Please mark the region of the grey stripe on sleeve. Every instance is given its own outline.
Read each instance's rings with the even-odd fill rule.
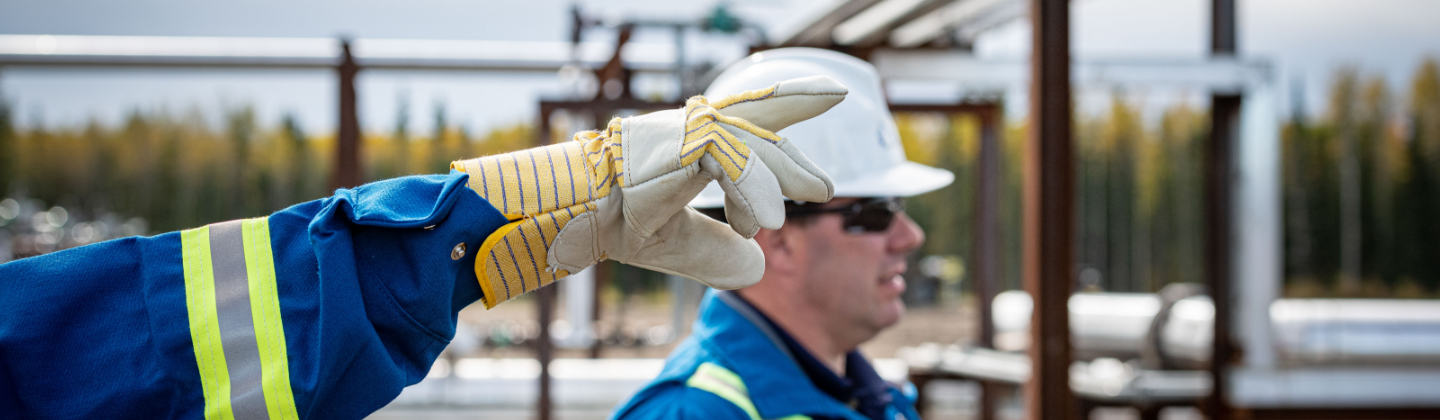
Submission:
[[[230,384],[232,409],[236,420],[269,419],[263,392],[262,369],[253,321],[249,292],[245,251],[242,235],[242,220],[214,224],[209,227],[211,256],[214,274],[216,303],[219,327]]]

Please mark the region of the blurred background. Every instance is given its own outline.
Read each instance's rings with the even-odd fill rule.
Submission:
[[[927,418],[1018,418],[1025,411],[1016,390],[1027,379],[1031,297],[1021,290],[1022,189],[1031,32],[1026,1],[949,0],[386,2],[4,0],[0,20],[0,263],[128,235],[149,235],[271,212],[330,194],[334,187],[411,174],[444,173],[452,160],[532,147],[625,115],[676,107],[730,63],[768,47],[812,46],[847,52],[878,64],[910,159],[955,172],[954,185],[908,201],[909,212],[929,235],[907,272],[907,318],[863,347],[887,378],[920,384]],[[1236,173],[1235,250],[1274,249],[1236,256],[1231,299],[1239,310],[1231,404],[1257,418],[1436,418],[1440,404],[1440,198],[1440,3],[1417,0],[1235,1],[1236,53],[1218,60],[1211,54],[1211,2],[1197,0],[1078,0],[1071,2],[1070,37],[1074,62],[1074,281],[1071,311],[1072,387],[1088,415],[1104,418],[1216,418],[1199,406],[1209,393],[1215,302],[1207,295],[1206,225],[1206,143],[1211,137],[1211,94],[1243,95]],[[408,390],[375,418],[598,418],[658,372],[665,356],[688,332],[702,289],[689,281],[607,262],[540,294],[527,295],[489,312],[475,306],[462,313],[460,333],[425,382]]]

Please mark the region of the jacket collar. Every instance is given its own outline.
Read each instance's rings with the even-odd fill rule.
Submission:
[[[818,389],[808,378],[778,335],[753,308],[728,291],[710,291],[707,295],[700,311],[694,334],[702,346],[716,349],[713,354],[742,379],[754,404],[763,417],[769,418],[801,413],[811,415],[858,418],[858,414]]]

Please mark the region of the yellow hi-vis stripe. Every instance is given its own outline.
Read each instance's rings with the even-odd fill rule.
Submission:
[[[695,388],[707,391],[731,402],[741,409],[753,420],[761,420],[760,415],[749,397],[747,388],[736,374],[713,363],[707,362],[702,364],[692,376],[687,380],[686,385]]]
[[[185,231],[181,235],[188,317],[205,403],[205,419],[245,420],[252,419],[298,419],[289,378],[288,361],[267,218],[228,222]],[[259,406],[255,396],[263,396],[263,410]]]
[[[205,416],[207,420],[223,419],[234,420],[230,404],[230,385],[220,336],[216,306],[208,226],[181,232],[187,309],[192,341],[199,371],[205,403]]]
[[[748,415],[753,420],[761,420],[762,418],[749,396],[747,388],[739,376],[731,371],[714,363],[707,362],[700,365],[695,372],[686,382],[687,386],[710,392],[734,404]],[[810,417],[802,414],[794,414],[779,418],[778,420],[810,420]]]
[[[269,419],[298,419],[289,377],[287,348],[281,317],[268,222],[268,218],[245,220],[242,224],[251,305],[256,336],[262,367],[262,380]]]

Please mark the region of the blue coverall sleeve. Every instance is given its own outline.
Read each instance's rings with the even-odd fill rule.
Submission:
[[[0,265],[0,418],[361,418],[392,401],[405,386],[418,382],[453,336],[459,310],[482,297],[474,272],[475,252],[488,235],[508,221],[496,209],[465,186],[465,173],[404,177],[337,191],[334,196],[293,206],[264,218],[232,224],[237,252],[226,254],[229,245],[216,242],[203,249],[195,245],[207,230],[200,229],[104,242]],[[221,240],[222,224],[207,226],[211,240]],[[214,273],[200,269],[196,261],[206,261]]]
[[[688,419],[749,420],[748,414],[733,403],[713,393],[679,383],[657,387],[623,412],[616,413],[612,420]]]

